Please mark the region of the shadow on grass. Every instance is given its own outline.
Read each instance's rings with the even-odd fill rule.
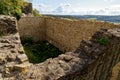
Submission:
[[[32,37],[27,37],[23,36],[22,38],[21,36],[21,41],[24,48],[25,52],[29,59],[29,62],[34,63],[39,63],[44,61],[49,58],[53,58],[58,56],[59,55],[63,53],[62,51],[61,51],[57,48],[48,42],[46,41],[42,41],[34,42],[32,39]]]

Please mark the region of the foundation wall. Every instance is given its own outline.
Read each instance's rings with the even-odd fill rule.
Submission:
[[[43,17],[23,17],[18,21],[18,25],[20,36],[29,36],[33,37],[33,38],[35,41],[40,40],[44,40],[45,38],[44,33],[45,35],[45,21]]]
[[[53,45],[57,47],[61,50],[66,52],[67,51],[71,51],[77,48],[82,39],[86,39],[87,40],[98,30],[102,28],[107,29],[111,28],[120,27],[120,25],[116,25],[112,23],[105,22],[99,21],[80,20],[73,20],[60,18],[44,17],[25,17],[21,18],[18,22],[19,31],[21,36],[25,35],[29,35],[33,37],[36,40],[46,40],[53,44]]]

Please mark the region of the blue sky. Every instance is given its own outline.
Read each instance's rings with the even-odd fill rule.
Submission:
[[[69,15],[67,14],[72,15],[72,14],[79,15],[97,15],[95,14],[102,15],[120,15],[120,0],[33,0],[32,3],[33,3],[33,7],[37,9],[37,11],[38,9],[40,13],[45,14],[54,14]]]

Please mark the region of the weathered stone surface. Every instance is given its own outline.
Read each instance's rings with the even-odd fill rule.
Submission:
[[[25,55],[27,54],[19,54],[17,57],[17,58],[20,62],[24,62],[28,60],[27,56]]]
[[[101,30],[95,33],[92,38],[91,38],[89,43],[84,41],[82,41],[80,46],[75,52],[75,53],[79,53],[80,60],[81,59],[83,59],[86,63],[82,65],[81,68],[76,70],[77,72],[74,73],[74,72],[70,74],[64,76],[57,80],[119,80],[119,63],[118,63],[120,60],[120,35],[119,37],[120,31],[119,33],[120,28],[116,28],[118,29]],[[106,41],[110,41],[105,43],[107,44],[105,45],[101,44],[100,39],[109,39]],[[75,66],[74,69],[78,68],[81,66],[79,65],[78,64],[78,63],[74,65]],[[88,56],[87,58],[83,56]],[[80,65],[81,64],[82,62],[79,63]],[[89,44],[90,42],[90,46]],[[91,44],[92,42],[92,46]],[[87,49],[88,51],[86,51]],[[89,47],[89,50],[88,49]]]
[[[119,62],[113,67],[112,74],[112,75],[110,80],[120,80],[120,62]]]
[[[33,37],[34,40],[46,40],[50,43],[51,43],[55,46],[59,48],[61,50],[65,52],[67,51],[71,51],[76,49],[79,45],[79,44],[82,40],[83,39],[87,40],[91,38],[91,37],[94,33],[102,28],[105,29],[117,28],[120,27],[120,25],[116,25],[113,23],[106,22],[102,21],[96,21],[98,20],[94,21],[87,20],[69,19],[62,18],[48,17],[42,16],[40,17],[22,17],[18,22],[19,31],[21,36],[23,36],[27,35]]]
[[[10,62],[13,61],[17,60],[16,59],[16,54],[12,53],[11,53],[6,56],[6,60]]]
[[[16,21],[14,17],[7,16],[1,15],[0,16],[0,35],[3,35],[15,33],[17,32],[16,23]]]
[[[27,73],[27,72],[29,68],[32,64],[28,63],[24,63],[22,64],[18,64],[14,65],[14,70],[21,72],[24,74]]]
[[[27,67],[29,64],[30,63],[26,64],[20,64],[20,60],[21,62],[25,61],[23,62],[28,62],[27,56],[25,54],[22,46],[20,41],[19,34],[17,31],[16,19],[12,17],[0,15],[0,80],[17,80],[16,76],[20,75],[21,74],[22,76],[23,72],[25,72],[24,68],[28,68]],[[18,70],[22,69],[21,70],[21,71]],[[21,54],[22,52],[22,56]],[[22,66],[23,65],[25,66]]]
[[[107,30],[108,29],[103,29],[95,33],[89,41],[87,41],[83,40],[78,48],[74,51],[65,53],[65,54],[60,55],[57,57],[48,59],[42,63],[37,64],[33,64],[35,65],[29,63],[27,57],[24,52],[20,41],[19,34],[17,31],[16,25],[15,21],[8,17],[4,17],[6,18],[0,16],[0,18],[2,18],[4,19],[0,19],[1,23],[0,24],[0,28],[2,36],[0,38],[0,79],[3,80],[111,80],[118,79],[119,73],[119,69],[117,68],[119,65],[120,64],[116,64],[120,61],[120,30],[119,28],[115,29],[111,29]],[[108,42],[105,43],[106,45],[103,44],[104,40],[106,40],[106,38]],[[103,42],[100,41],[101,37],[103,40]],[[6,30],[5,29],[6,27],[10,28]],[[112,75],[117,72],[117,74],[116,75]],[[68,44],[66,45],[70,46],[70,44]],[[51,23],[50,21],[49,25]],[[38,35],[36,36],[41,36],[39,35]],[[70,43],[72,41],[71,39]],[[113,76],[112,78],[110,77]]]

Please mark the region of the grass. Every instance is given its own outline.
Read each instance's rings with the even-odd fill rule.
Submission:
[[[62,51],[61,51],[57,48],[48,42],[46,41],[42,41],[34,42],[32,38],[33,37],[27,37],[23,36],[25,37],[21,37],[21,41],[24,48],[25,52],[28,57],[30,62],[33,63],[39,63],[44,61],[49,58],[53,58],[58,56],[59,55],[63,53]]]

